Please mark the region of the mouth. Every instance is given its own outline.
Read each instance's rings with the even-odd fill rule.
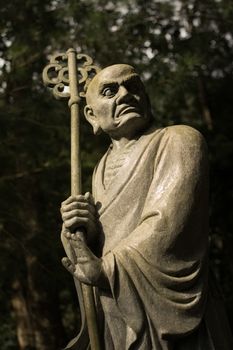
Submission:
[[[135,107],[131,106],[127,106],[127,107],[122,108],[119,112],[116,117],[116,119],[118,119],[125,115],[130,113],[134,113],[139,114],[139,110]]]

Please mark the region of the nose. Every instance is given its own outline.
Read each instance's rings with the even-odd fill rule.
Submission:
[[[122,85],[119,87],[117,99],[116,101],[118,105],[119,104],[123,102],[126,102],[133,99],[133,97],[126,87],[123,85]]]

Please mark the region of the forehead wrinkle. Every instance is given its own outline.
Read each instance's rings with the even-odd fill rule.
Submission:
[[[103,81],[100,82],[98,88],[100,90],[104,87],[108,86],[109,85],[120,84],[125,83],[129,81],[134,78],[139,78],[140,81],[140,79],[139,75],[135,73],[128,75],[127,77],[123,77],[121,80],[120,77],[111,79],[107,79]]]

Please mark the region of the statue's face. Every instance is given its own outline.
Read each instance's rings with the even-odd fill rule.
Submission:
[[[150,117],[150,113],[148,100],[144,86],[133,67],[126,65],[114,65],[104,69],[97,75],[95,77],[90,84],[87,93],[87,105],[85,109],[85,114],[89,122],[93,125],[94,129],[101,129],[112,137],[123,137],[128,135],[130,136],[142,129],[148,124]]]

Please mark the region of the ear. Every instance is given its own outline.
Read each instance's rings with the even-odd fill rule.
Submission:
[[[84,109],[84,113],[85,117],[90,124],[92,125],[94,134],[96,135],[100,134],[102,130],[101,129],[99,125],[97,117],[96,117],[92,108],[90,105],[86,105]]]

